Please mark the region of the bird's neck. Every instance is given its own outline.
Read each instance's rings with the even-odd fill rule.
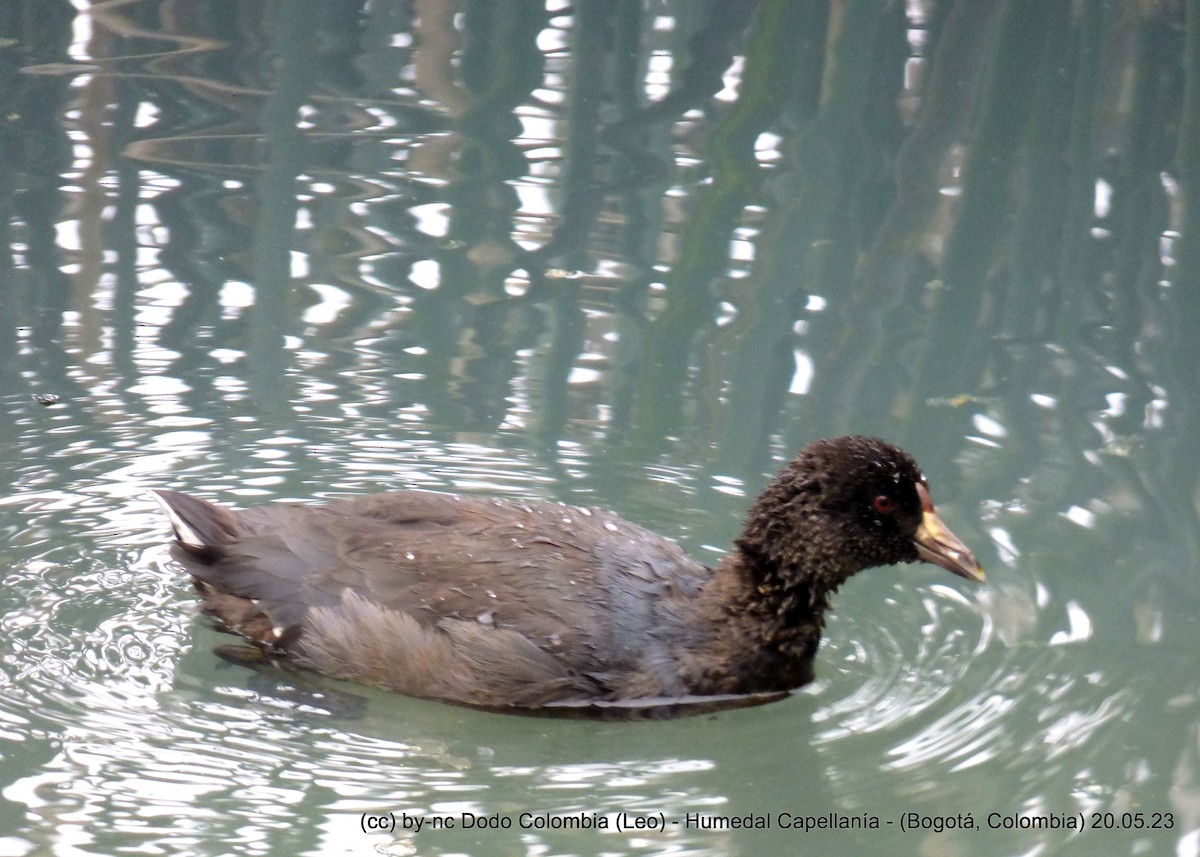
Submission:
[[[732,555],[731,564],[736,565],[741,581],[742,597],[747,610],[768,621],[763,625],[772,629],[772,637],[780,639],[788,637],[790,628],[798,630],[814,623],[819,630],[829,598],[837,583],[831,584],[824,576],[811,573],[812,564],[803,557],[792,557],[790,562],[771,557],[751,543],[739,541]]]
[[[819,643],[829,596],[836,585],[831,586],[818,576],[805,573],[803,566],[789,566],[775,562],[749,544],[740,541],[716,570],[712,595],[721,601],[727,619],[723,632],[729,652],[749,660],[741,674],[747,680],[736,692],[750,692],[795,688],[812,679],[811,665]]]

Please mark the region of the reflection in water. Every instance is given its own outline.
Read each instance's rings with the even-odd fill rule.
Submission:
[[[997,853],[1196,850],[1198,694],[1195,689],[1198,441],[1196,153],[1192,10],[1183,4],[839,3],[362,3],[351,0],[271,4],[29,1],[0,9],[4,253],[0,284],[0,525],[6,568],[0,599],[0,842],[6,852],[119,853],[171,839],[185,852],[222,836],[243,851],[317,853],[353,840],[405,853],[478,851],[486,836],[364,838],[355,814],[369,810],[768,812],[774,809],[1022,813],[1141,809],[1175,813],[1172,830],[1108,830],[1078,838],[1035,830],[918,837],[922,854]],[[946,515],[972,544],[991,534],[990,588],[968,597],[913,568],[871,573],[839,593],[814,687],[783,703],[687,724],[516,724],[368,692],[364,718],[272,696],[237,668],[218,669],[143,488],[166,485],[241,503],[417,487],[606,505],[715,559],[767,472],[809,439],[846,430],[888,435],[925,463]],[[660,836],[601,838],[608,851],[725,852],[795,837],[674,830]],[[845,853],[896,853],[888,836],[845,836],[830,843]],[[577,839],[535,831],[523,847],[576,854]]]

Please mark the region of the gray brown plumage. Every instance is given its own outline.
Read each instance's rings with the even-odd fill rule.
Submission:
[[[418,696],[492,708],[526,710],[546,707],[781,694],[809,681],[829,596],[851,575],[867,567],[925,559],[971,580],[984,579],[974,556],[936,517],[923,476],[909,455],[877,439],[845,436],[812,443],[781,471],[754,504],[734,549],[713,569],[706,568],[670,541],[606,511],[553,504],[403,491],[329,502],[321,506],[266,505],[235,512],[175,491],[155,491],[171,519],[180,551],[208,613],[276,657],[317,671]]]

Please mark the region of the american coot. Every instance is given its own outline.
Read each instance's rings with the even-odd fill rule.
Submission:
[[[850,576],[867,567],[924,560],[973,581],[985,580],[974,555],[937,517],[922,473],[908,453],[875,438],[839,437],[811,443],[777,475],[753,505],[741,536],[715,568],[707,568],[670,541],[609,512],[556,504],[401,491],[307,506],[275,504],[235,512],[176,491],[155,491],[174,527],[178,546],[208,614],[260,647],[264,660],[275,660],[417,696],[525,713],[549,707],[653,706],[667,699],[681,711],[704,709],[704,702],[774,699],[810,680],[829,596]]]

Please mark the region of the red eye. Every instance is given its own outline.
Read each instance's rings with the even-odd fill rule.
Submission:
[[[880,494],[873,501],[873,507],[879,514],[887,515],[892,513],[895,506],[895,502],[890,496]]]

